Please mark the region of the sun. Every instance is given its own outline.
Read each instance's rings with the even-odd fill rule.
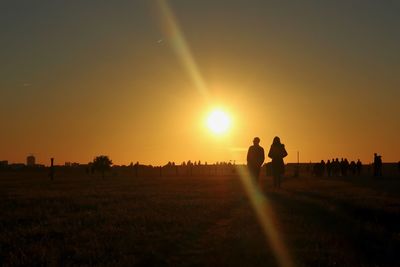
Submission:
[[[209,130],[213,133],[217,135],[221,135],[227,133],[229,130],[231,126],[231,119],[229,115],[227,113],[220,109],[215,109],[208,115],[207,120],[207,126]]]

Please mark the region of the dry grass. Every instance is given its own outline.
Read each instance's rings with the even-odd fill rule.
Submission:
[[[237,176],[191,177],[155,177],[137,178],[120,175],[103,179],[84,175],[59,175],[53,183],[42,173],[2,173],[0,180],[0,266],[69,266],[73,265],[130,266],[276,266],[276,261],[265,239],[240,182]],[[275,211],[281,233],[297,266],[400,266],[400,204],[399,192],[400,182],[395,180],[376,181],[368,178],[347,179],[341,178],[322,179],[310,178],[293,178],[286,180],[281,190],[272,190],[270,178],[264,178],[264,190]]]

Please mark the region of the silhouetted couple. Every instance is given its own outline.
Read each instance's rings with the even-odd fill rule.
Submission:
[[[284,172],[284,163],[283,158],[288,155],[283,144],[281,144],[279,137],[275,137],[268,153],[268,157],[272,159],[272,170],[274,182],[274,187],[280,187],[281,183],[282,176]],[[265,159],[264,149],[259,145],[261,138],[255,137],[253,141],[253,145],[249,147],[247,155],[247,163],[250,174],[253,180],[258,183],[260,172],[261,167]]]

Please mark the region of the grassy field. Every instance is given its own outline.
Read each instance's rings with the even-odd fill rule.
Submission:
[[[75,265],[124,266],[277,266],[275,254],[269,245],[268,238],[264,234],[239,178],[235,176],[183,177],[130,177],[122,175],[111,176],[104,178],[81,175],[59,175],[52,183],[44,173],[1,173],[0,186],[0,266],[68,266]],[[375,180],[371,178],[319,178],[303,177],[286,179],[281,190],[271,189],[271,177],[262,180],[265,195],[272,207],[280,238],[284,241],[295,266],[400,266],[400,179]]]

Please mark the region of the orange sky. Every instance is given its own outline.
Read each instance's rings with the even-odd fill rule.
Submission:
[[[311,1],[306,4],[279,4],[266,1],[235,2],[223,1],[216,3],[205,1],[169,1],[169,5],[163,6],[163,1],[144,1],[112,3],[58,3],[43,1],[41,5],[8,3],[0,12],[0,28],[4,34],[0,46],[1,70],[0,89],[0,118],[2,122],[0,159],[23,163],[28,153],[34,153],[40,163],[49,164],[49,157],[55,157],[57,165],[67,161],[87,163],[97,155],[106,154],[118,165],[138,161],[145,164],[164,164],[169,161],[180,163],[187,160],[207,162],[228,161],[244,162],[247,150],[254,136],[259,136],[263,147],[268,150],[274,136],[280,136],[289,153],[286,162],[295,162],[297,150],[303,163],[336,157],[371,162],[374,152],[379,152],[386,163],[400,160],[399,122],[400,74],[399,4],[374,2],[326,3]],[[205,126],[206,115],[215,107],[222,107],[232,116],[233,126],[226,136],[214,136]]]

